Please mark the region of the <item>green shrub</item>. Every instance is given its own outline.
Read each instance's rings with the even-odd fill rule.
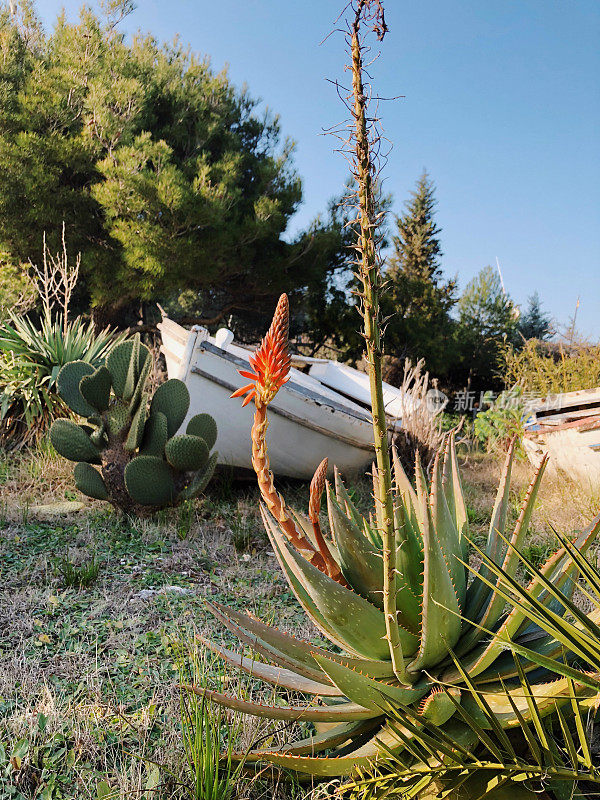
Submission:
[[[515,436],[519,440],[523,430],[523,419],[524,407],[522,390],[517,387],[500,395],[490,408],[477,414],[474,421],[474,434],[479,445],[487,452],[506,452]],[[517,447],[517,453],[522,456],[522,451]]]
[[[87,323],[79,319],[68,322],[65,327],[61,313],[53,316],[46,312],[38,323],[27,317],[20,318],[9,311],[9,320],[0,324],[0,442],[6,446],[13,447],[38,440],[48,429],[54,418],[69,411],[57,391],[57,377],[62,365],[75,360],[84,361],[94,367],[101,363],[110,348],[125,337],[116,335],[108,329],[96,333],[92,322]]]
[[[592,388],[600,385],[600,345],[569,345],[541,342],[533,339],[526,342],[520,351],[510,345],[504,352],[503,357],[502,377],[507,386],[519,385],[525,392],[541,396]]]

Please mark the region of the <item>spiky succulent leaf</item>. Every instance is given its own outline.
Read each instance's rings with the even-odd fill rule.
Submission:
[[[101,461],[98,449],[92,442],[89,436],[81,427],[71,420],[59,419],[53,423],[50,435],[51,443],[59,454],[71,461],[84,461],[89,463],[99,464]]]
[[[75,465],[73,474],[77,488],[83,493],[90,497],[101,500],[108,500],[108,493],[104,481],[98,470],[86,462],[80,462]]]
[[[145,506],[164,506],[170,504],[175,498],[175,488],[171,469],[166,462],[156,456],[138,455],[131,460],[125,467],[124,474],[125,485],[129,494],[135,502]]]
[[[106,366],[102,365],[91,374],[82,376],[79,386],[80,391],[85,400],[98,412],[104,411],[108,408],[109,404],[111,388],[111,375]]]
[[[203,470],[208,461],[209,455],[209,450],[204,440],[198,436],[187,434],[173,436],[173,437],[167,441],[165,448],[165,456],[170,465],[175,469],[183,472]]]
[[[158,387],[153,397],[150,412],[152,414],[159,412],[163,413],[167,419],[168,433],[169,438],[175,435],[183,422],[189,408],[190,399],[188,390],[185,384],[181,381],[177,379],[169,379]]]
[[[216,444],[218,432],[216,423],[214,419],[210,414],[204,413],[196,415],[189,420],[186,429],[186,433],[192,435],[197,436],[203,439],[210,451]]]
[[[82,395],[80,389],[80,383],[83,378],[94,373],[94,368],[90,363],[82,361],[73,361],[64,365],[60,370],[57,377],[57,388],[59,393],[62,398],[73,411],[80,416],[87,417],[91,416],[97,411]]]

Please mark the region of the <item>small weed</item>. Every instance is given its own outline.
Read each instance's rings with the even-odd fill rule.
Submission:
[[[177,517],[176,530],[177,538],[181,541],[191,538],[195,514],[194,511],[194,501],[188,500],[182,503],[177,510]]]
[[[76,588],[78,589],[87,588],[94,584],[98,576],[100,569],[100,562],[93,558],[89,561],[77,566],[75,565],[66,558],[63,558],[56,562],[54,566],[56,575],[60,577],[62,583],[65,588]]]

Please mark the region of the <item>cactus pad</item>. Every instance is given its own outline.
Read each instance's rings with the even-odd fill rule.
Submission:
[[[158,456],[162,456],[168,439],[166,416],[161,412],[156,412],[150,415],[145,425],[144,434],[140,448],[140,454]]]
[[[101,500],[108,500],[108,493],[103,480],[99,472],[87,462],[78,462],[74,468],[74,477],[77,488],[83,493],[90,497]]]
[[[170,465],[176,470],[184,472],[202,470],[208,461],[209,455],[209,450],[204,440],[197,436],[186,434],[175,436],[168,441],[165,448],[165,456]]]
[[[89,436],[81,427],[71,420],[61,419],[57,419],[52,426],[50,436],[52,444],[58,453],[69,460],[74,461],[82,461],[90,463],[100,463],[100,458],[98,450],[91,441]]]
[[[130,423],[131,417],[129,413],[128,405],[121,400],[117,400],[110,409],[107,415],[109,432],[111,436],[116,436]]]
[[[145,506],[163,506],[172,503],[175,498],[175,490],[174,483],[170,468],[166,462],[159,458],[154,456],[141,455],[134,458],[126,465],[124,473],[125,485],[129,494],[135,502]]]
[[[213,417],[205,412],[194,416],[189,421],[186,429],[186,433],[194,436],[198,436],[204,439],[209,450],[214,447],[217,439],[217,426]]]
[[[170,438],[178,431],[186,415],[189,408],[190,399],[188,390],[185,384],[181,381],[177,379],[169,379],[158,387],[153,397],[150,411],[151,415],[159,411],[167,417],[168,435]]]
[[[79,385],[79,389],[83,397],[92,407],[98,411],[105,411],[108,407],[110,398],[111,384],[111,373],[105,366],[101,366],[91,374],[85,375],[81,378]]]
[[[124,445],[125,449],[131,452],[137,449],[140,445],[142,440],[147,414],[147,400],[144,396],[132,420],[128,435]]]
[[[130,339],[115,346],[108,355],[106,359],[106,365],[111,374],[113,387],[115,394],[122,399],[125,388],[125,385],[128,377],[131,358],[134,348],[135,339]],[[148,348],[139,344],[139,335],[138,338],[138,354],[137,373],[139,376],[142,367],[150,356]]]
[[[213,476],[216,467],[218,454],[213,452],[208,462],[204,471],[197,472],[189,486],[181,491],[180,496],[183,499],[192,499],[199,496],[204,490]]]
[[[208,414],[200,414],[191,419],[186,434],[176,434],[188,412],[190,401],[189,393],[183,381],[173,379],[165,382],[155,392],[151,402],[144,390],[153,362],[149,351],[137,336],[119,344],[110,351],[103,366],[96,370],[85,361],[72,362],[64,366],[58,375],[59,391],[71,408],[86,419],[84,425],[65,419],[58,419],[51,428],[51,441],[58,453],[75,462],[74,477],[77,488],[88,496],[108,501],[121,512],[145,516],[159,509],[196,496],[205,488],[215,468],[216,455],[209,459],[209,452],[216,439],[216,424]],[[94,469],[90,464],[101,464],[101,470]]]
[[[81,416],[88,417],[94,414],[96,410],[82,395],[80,389],[80,383],[83,377],[89,376],[94,373],[94,369],[88,362],[80,361],[71,361],[64,365],[58,373],[57,382],[58,392],[62,398],[75,413]]]

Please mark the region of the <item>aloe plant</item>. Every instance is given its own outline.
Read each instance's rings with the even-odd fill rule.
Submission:
[[[326,462],[320,463],[312,483],[308,516],[287,509],[282,497],[276,492],[269,466],[266,441],[267,407],[288,376],[287,297],[279,301],[273,325],[251,363],[254,370],[243,373],[253,381],[234,394],[255,400],[256,408],[253,435],[253,459],[263,500],[262,517],[277,558],[293,592],[319,631],[342,652],[335,652],[297,640],[244,613],[207,601],[210,611],[246,645],[250,645],[264,660],[256,661],[207,641],[207,645],[231,664],[280,687],[313,695],[313,701],[305,706],[264,705],[200,689],[226,707],[275,719],[337,723],[327,730],[276,751],[249,753],[248,760],[264,760],[305,773],[324,776],[345,774],[377,757],[405,751],[411,735],[398,736],[389,715],[407,707],[423,723],[434,723],[447,736],[470,736],[462,710],[487,726],[472,695],[480,692],[501,728],[514,728],[535,716],[518,683],[519,671],[507,647],[512,643],[531,652],[522,665],[541,717],[563,707],[568,714],[573,691],[577,697],[595,696],[600,688],[600,670],[585,679],[563,674],[564,651],[579,655],[577,648],[531,621],[526,609],[514,601],[506,610],[505,581],[515,581],[519,558],[545,468],[544,461],[530,484],[515,525],[509,528],[510,477],[514,459],[514,442],[506,458],[489,527],[485,561],[477,577],[469,584],[468,548],[469,526],[452,433],[434,463],[430,484],[417,457],[413,487],[395,454],[392,493],[396,589],[393,610],[399,641],[387,638],[382,525],[382,509],[378,502],[379,472],[373,466],[375,509],[369,520],[359,513],[336,470],[332,486],[325,481]],[[558,614],[552,586],[570,596],[579,567],[564,544],[533,576],[523,593],[548,617]],[[600,532],[600,516],[577,539],[578,552],[585,553]],[[329,532],[322,529],[319,511],[323,493],[326,497]],[[331,758],[317,756],[327,750]]]
[[[277,720],[328,723],[310,736],[274,750],[245,753],[246,763],[263,760],[301,773],[324,777],[342,775],[393,755],[413,759],[412,742],[423,741],[426,726],[434,725],[440,732],[438,743],[449,739],[465,750],[473,739],[472,718],[484,733],[492,723],[501,731],[533,723],[559,708],[567,712],[577,698],[596,697],[600,686],[598,670],[585,679],[567,676],[562,665],[579,652],[539,624],[533,625],[522,603],[506,606],[507,595],[499,581],[515,581],[519,551],[527,531],[546,464],[543,460],[531,483],[514,526],[509,527],[509,494],[515,442],[508,451],[490,523],[486,549],[487,558],[477,578],[469,583],[469,529],[453,435],[449,435],[435,461],[429,484],[417,454],[413,487],[394,453],[392,471],[381,390],[380,262],[377,251],[373,158],[363,81],[361,24],[372,25],[382,39],[386,29],[380,0],[356,0],[349,30],[353,77],[354,171],[357,182],[357,267],[371,392],[375,459],[373,478],[374,509],[368,519],[358,512],[337,471],[332,486],[326,483],[327,462],[320,463],[312,483],[308,517],[289,509],[275,487],[269,464],[266,439],[268,406],[289,376],[290,360],[288,345],[289,309],[286,295],[280,298],[271,327],[243,375],[251,382],[233,393],[256,405],[252,433],[252,460],[263,502],[261,509],[265,527],[287,581],[309,618],[336,650],[315,646],[282,632],[245,613],[208,601],[208,608],[240,641],[262,657],[258,661],[206,640],[206,645],[230,664],[279,687],[313,697],[305,705],[265,705],[197,687],[198,693],[232,709]],[[563,545],[532,578],[525,592],[544,616],[560,615],[550,585],[570,596],[579,568]],[[577,538],[577,548],[584,554],[600,531],[600,516]],[[516,663],[506,647],[513,644],[537,654]],[[322,530],[319,509],[325,492],[330,530]],[[531,689],[523,694],[521,676]],[[490,714],[481,714],[480,699]]]
[[[75,462],[74,475],[77,487],[88,496],[110,502],[118,510],[140,516],[197,496],[204,490],[215,470],[217,453],[210,454],[218,436],[215,420],[208,414],[197,414],[189,420],[184,434],[177,433],[189,410],[190,394],[182,381],[171,379],[160,385],[151,397],[145,390],[152,362],[150,353],[137,337],[120,343],[108,353],[104,364],[95,369],[88,362],[74,361],[67,364],[59,371],[57,382],[60,396],[75,414],[86,419],[85,426],[68,419],[56,419],[51,429],[51,442],[58,453]]]

